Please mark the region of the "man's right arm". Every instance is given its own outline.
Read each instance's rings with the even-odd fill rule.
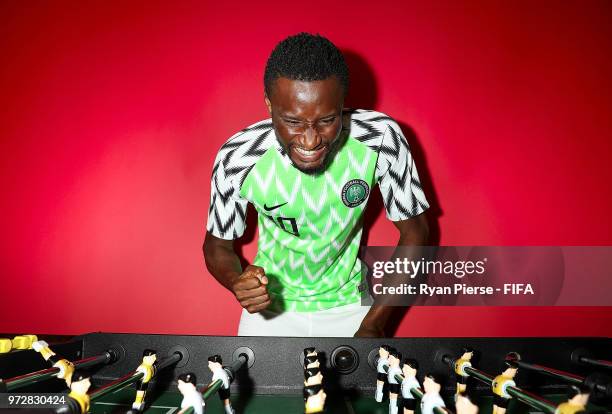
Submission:
[[[251,313],[258,312],[267,308],[270,304],[270,298],[267,291],[267,286],[268,280],[262,267],[250,265],[243,271],[240,262],[240,260],[234,248],[234,240],[227,240],[216,237],[207,231],[204,243],[203,249],[206,266],[209,271],[217,281],[233,293],[241,306]]]

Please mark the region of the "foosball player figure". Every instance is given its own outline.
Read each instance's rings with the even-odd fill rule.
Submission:
[[[439,407],[445,407],[445,403],[440,395],[441,386],[441,382],[440,378],[436,375],[430,373],[425,376],[423,383],[424,393],[422,398],[420,407],[421,409],[421,414],[434,414],[434,408]]]
[[[455,408],[457,414],[478,414],[478,405],[474,404],[471,397],[465,392],[460,393],[456,394]]]
[[[398,414],[398,395],[400,392],[400,384],[395,375],[402,375],[402,370],[400,367],[401,358],[401,354],[396,349],[392,349],[389,353],[388,362],[389,364],[387,377],[389,386],[389,414]]]
[[[155,365],[157,358],[156,350],[144,350],[142,361],[136,372],[142,372],[143,376],[136,385],[137,390],[135,399],[132,405],[132,410],[128,411],[128,413],[133,414],[143,412],[145,407],[145,401],[146,393],[148,389],[149,383],[154,376],[156,370]]]
[[[230,382],[229,375],[222,366],[222,359],[220,355],[215,355],[208,358],[208,366],[213,374],[212,378],[211,383],[217,380],[221,380],[222,384],[218,391],[221,400],[223,401],[226,414],[235,414],[230,401]]]
[[[513,387],[516,385],[514,378],[518,371],[518,365],[513,361],[505,361],[506,367],[501,374],[495,377],[492,383],[492,390],[494,394],[493,407],[493,414],[505,414],[509,402],[512,397],[507,391],[508,387]]]
[[[318,357],[319,356],[308,356],[304,358],[304,369],[313,368],[318,368],[320,367],[320,363]]]
[[[420,387],[420,384],[416,377],[418,368],[418,362],[414,359],[404,359],[402,367],[402,371],[404,378],[401,385],[402,400],[403,410],[403,414],[413,414],[416,407],[416,399],[410,390]]]
[[[590,389],[585,386],[576,386],[572,385],[570,388],[569,399],[565,402],[560,404],[556,409],[555,414],[573,414],[582,412],[586,411],[586,406],[587,406],[590,394]]]
[[[74,365],[69,361],[63,358],[59,358],[50,348],[46,341],[41,340],[32,343],[32,348],[42,356],[51,366],[60,369],[56,377],[64,380],[70,389],[72,376],[75,369]]]
[[[377,380],[375,396],[375,400],[378,402],[383,402],[383,394],[385,385],[387,382],[387,373],[384,367],[388,367],[388,360],[390,347],[387,345],[381,345],[379,348],[379,356],[377,364]]]
[[[465,367],[471,367],[471,360],[473,356],[474,352],[471,348],[466,347],[462,349],[462,353],[460,357],[455,361],[454,368],[456,376],[456,394],[462,393],[466,391],[467,381],[470,375],[465,372]]]
[[[318,354],[315,347],[307,347],[309,348],[305,348],[303,352],[304,353],[304,357],[306,358],[310,356],[313,356],[318,358]]]
[[[202,395],[197,389],[197,383],[195,374],[191,373],[183,373],[178,378],[178,388],[183,398],[181,404],[181,409],[178,414],[183,414],[189,407],[193,408],[195,414],[204,414],[205,403]]]
[[[90,378],[91,376],[89,372],[81,369],[82,370],[77,370],[72,374],[70,392],[68,395],[68,399],[64,405],[57,408],[56,413],[60,414],[80,412],[80,413],[84,414],[88,412],[90,407],[90,398],[88,394],[88,391],[91,386]]]
[[[304,371],[305,380],[304,383],[305,386],[318,385],[322,384],[323,377],[321,372],[319,368],[309,368]]]
[[[323,412],[326,398],[326,395],[321,384],[317,385],[308,386],[304,387],[305,411],[306,414],[317,413]]]

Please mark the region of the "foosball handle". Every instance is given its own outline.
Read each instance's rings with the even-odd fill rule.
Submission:
[[[448,369],[449,368],[454,369],[454,364],[457,357],[455,356],[456,352],[452,352],[451,350],[444,348],[438,348],[434,356],[434,363],[436,367]]]
[[[241,353],[235,361],[233,361],[231,365],[223,367],[223,369],[227,372],[229,377],[230,383],[234,380],[236,372],[244,365],[248,365],[249,356],[245,353]]]
[[[612,378],[608,375],[601,372],[594,372],[586,377],[584,381],[585,385],[592,390],[592,396],[596,402],[601,399],[606,400],[612,400]]]
[[[572,351],[572,352],[570,356],[572,363],[580,365],[585,365],[581,358],[587,357],[587,358],[592,356],[592,354],[588,349],[584,348],[579,348]]]

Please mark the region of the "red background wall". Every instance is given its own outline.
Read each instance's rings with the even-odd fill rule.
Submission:
[[[0,117],[0,224],[1,332],[78,333],[97,330],[130,332],[234,334],[241,309],[205,270],[201,253],[208,202],[210,173],[216,150],[233,132],[266,116],[262,88],[262,73],[267,56],[278,40],[299,31],[321,32],[346,52],[354,76],[349,105],[379,109],[397,118],[406,129],[432,204],[432,222],[438,242],[449,245],[612,245],[610,180],[612,73],[611,2],[495,2],[351,2],[351,6],[327,3],[255,2],[243,5],[227,2],[97,2],[17,1],[0,2],[0,90],[2,94]],[[397,333],[404,336],[612,335],[612,308],[420,308],[409,311]],[[397,234],[377,205],[370,213],[369,245],[393,245]],[[252,257],[256,248],[254,239],[244,247],[245,256]]]

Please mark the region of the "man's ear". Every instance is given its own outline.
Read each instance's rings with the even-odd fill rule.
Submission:
[[[264,100],[270,114],[272,114],[271,102],[267,95],[268,94],[264,94]]]

